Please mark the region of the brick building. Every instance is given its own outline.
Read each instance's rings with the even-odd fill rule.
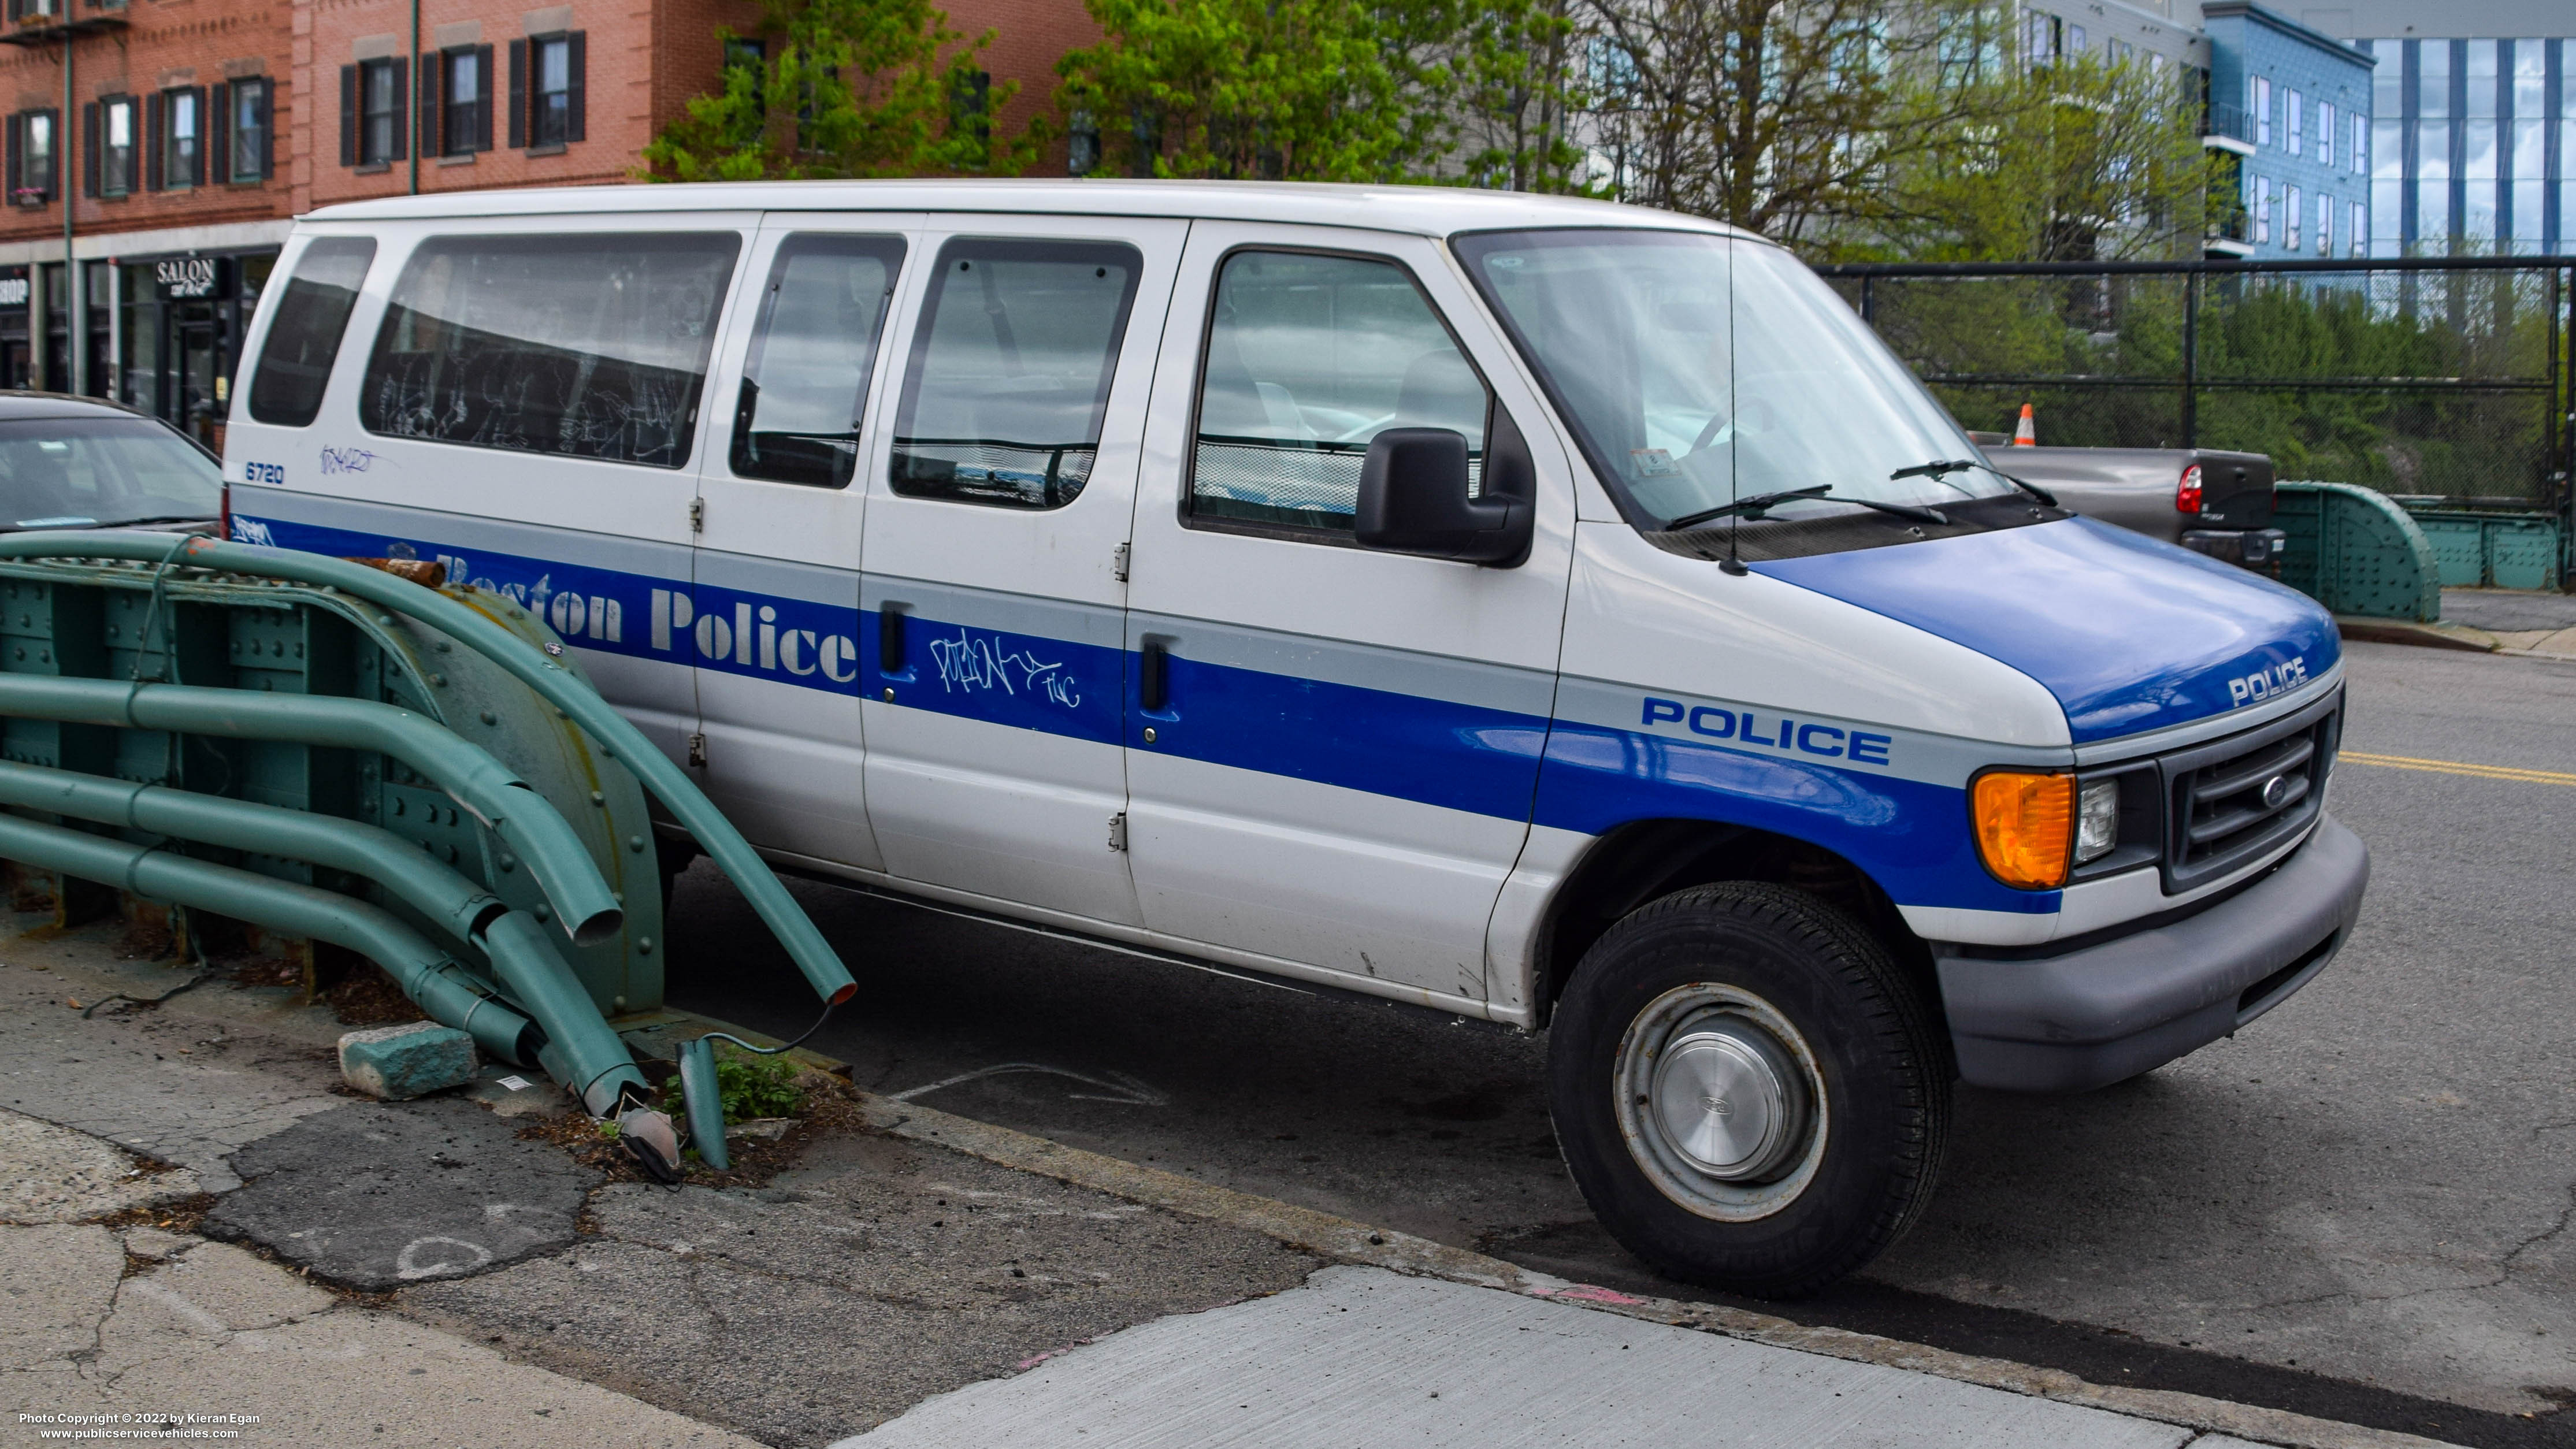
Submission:
[[[218,442],[241,336],[295,214],[338,202],[416,191],[629,182],[648,139],[719,79],[726,57],[715,30],[756,31],[758,0],[580,0],[530,9],[520,0],[9,0],[0,31],[0,118],[5,118],[6,196],[0,196],[0,387],[41,387],[121,398]],[[999,32],[985,59],[996,80],[1018,79],[1022,93],[999,119],[1015,127],[1047,105],[1056,56],[1097,36],[1079,0],[959,0],[948,7],[956,30]]]

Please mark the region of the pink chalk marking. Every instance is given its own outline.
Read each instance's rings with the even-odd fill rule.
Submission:
[[[1645,1304],[1648,1300],[1594,1285],[1582,1284],[1558,1290],[1538,1290],[1537,1296],[1622,1306],[1639,1306]]]

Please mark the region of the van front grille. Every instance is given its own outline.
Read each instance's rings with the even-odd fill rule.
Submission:
[[[2167,893],[2178,893],[2223,877],[2306,831],[2319,815],[2339,733],[2341,699],[2337,696],[2289,718],[2236,737],[2172,755],[2161,761],[2168,792],[2164,873]]]

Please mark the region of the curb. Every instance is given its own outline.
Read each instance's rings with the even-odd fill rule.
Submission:
[[[2406,620],[2339,615],[2335,617],[2340,635],[2344,640],[2409,645],[2470,652],[2495,652],[2502,642],[2488,632],[2464,625],[2437,622],[2421,623]]]
[[[1930,1374],[1942,1378],[2293,1449],[2458,1449],[2440,1441],[2178,1392],[2097,1385],[2071,1374],[1838,1329],[1813,1327],[1746,1310],[1633,1295],[1538,1273],[1500,1259],[1079,1149],[1021,1132],[862,1092],[857,1102],[867,1123],[887,1133],[1174,1212],[1240,1227],[1343,1262],[1576,1304],[1647,1322],[1708,1332],[1774,1347]]]

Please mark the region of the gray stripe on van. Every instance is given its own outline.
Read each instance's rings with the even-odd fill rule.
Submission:
[[[856,610],[859,598],[859,572],[854,568],[844,569],[804,562],[761,557],[736,552],[700,549],[696,563],[696,581],[707,586]]]
[[[1555,689],[1553,672],[1225,623],[1138,611],[1131,616],[1131,637],[1157,633],[1173,637],[1173,654],[1212,664],[1546,718]]]
[[[407,538],[434,538],[443,547],[469,552],[478,548],[533,559],[551,559],[685,585],[690,575],[690,546],[612,534],[454,513],[407,505],[381,503],[234,484],[235,510],[309,525]]]
[[[1118,607],[870,573],[861,577],[861,610],[879,612],[889,600],[922,618],[969,627],[1072,642],[1115,651],[1123,645],[1122,622],[1125,611]]]

